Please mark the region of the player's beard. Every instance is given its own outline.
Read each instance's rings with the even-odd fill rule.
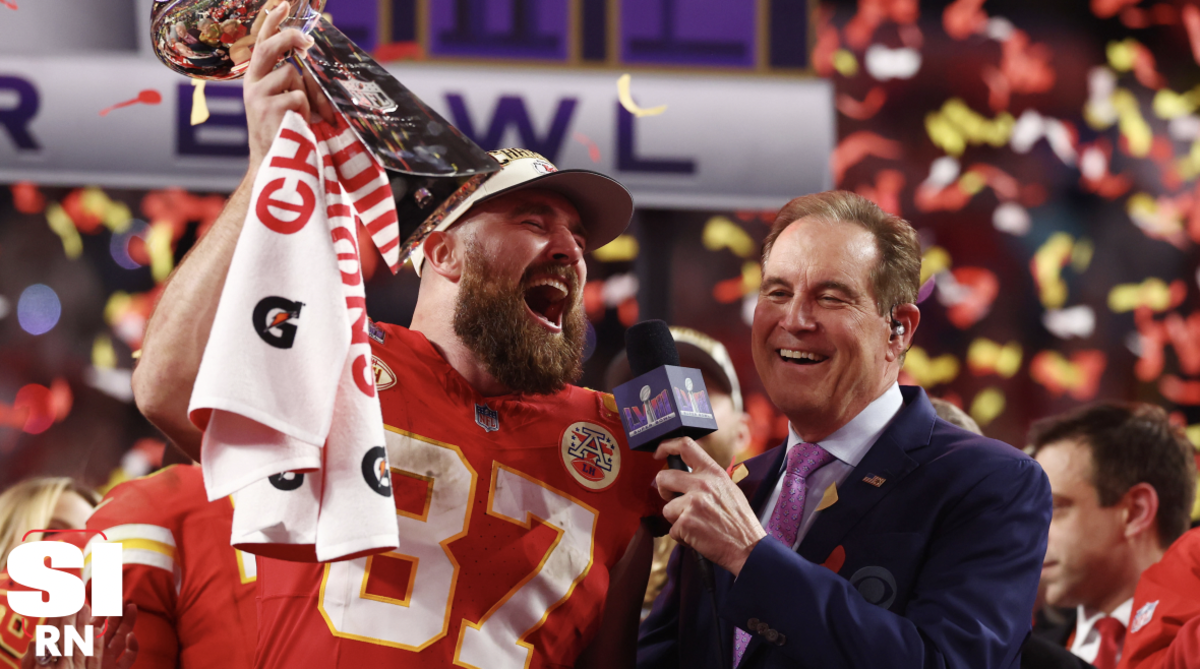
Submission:
[[[454,314],[454,331],[496,380],[514,392],[551,395],[581,377],[586,324],[577,277],[573,268],[554,263],[530,267],[518,282],[501,281],[479,246],[470,243]],[[561,333],[550,332],[534,321],[527,312],[525,293],[530,277],[548,274],[562,279],[568,288],[567,304],[562,315]]]

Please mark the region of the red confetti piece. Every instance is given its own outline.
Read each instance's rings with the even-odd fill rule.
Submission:
[[[1200,381],[1182,379],[1174,375],[1166,375],[1159,381],[1159,389],[1163,397],[1176,404],[1191,406],[1200,405]]]
[[[1138,4],[1141,0],[1091,0],[1090,6],[1093,13],[1100,18],[1106,19],[1117,15],[1123,9],[1128,6],[1133,6]]]
[[[151,89],[146,89],[139,92],[137,96],[133,99],[117,103],[99,112],[100,116],[105,116],[112,111],[118,108],[125,107],[137,104],[156,105],[162,103],[162,96],[158,91]]]
[[[1134,58],[1133,69],[1135,76],[1140,83],[1150,89],[1157,90],[1166,86],[1166,80],[1157,72],[1155,59],[1148,47],[1139,43],[1134,48]]]
[[[1055,72],[1049,64],[1052,52],[1045,44],[1031,44],[1027,33],[1021,30],[1013,30],[1012,34],[1002,45],[1002,54],[1000,68],[1008,83],[1010,90],[1017,93],[1035,93],[1049,91],[1054,85],[1056,77]]]
[[[847,170],[860,162],[869,156],[875,156],[887,159],[899,159],[902,154],[902,146],[900,142],[887,139],[873,132],[867,131],[858,131],[844,138],[835,149],[831,158],[831,165],[835,184],[841,184]]]
[[[11,188],[15,207],[17,211],[26,214],[37,214],[44,211],[46,203],[46,198],[35,184],[26,181],[14,184]]]
[[[83,205],[83,189],[74,189],[60,204],[72,220],[79,231],[85,234],[94,234],[100,231],[102,220],[97,212],[86,209]]]
[[[599,163],[601,159],[601,154],[599,148],[594,141],[589,138],[581,132],[575,132],[573,136],[575,140],[583,145],[588,149],[589,157],[593,163]]]
[[[0,0],[0,4],[13,10],[18,10],[18,7],[16,3],[9,0]]]
[[[885,89],[881,86],[875,86],[869,91],[861,102],[844,93],[837,95],[836,106],[839,112],[848,117],[860,121],[870,119],[882,108],[886,101],[887,97]]]
[[[952,275],[959,289],[964,291],[962,297],[947,309],[947,317],[957,328],[965,330],[980,320],[986,315],[999,292],[999,282],[995,274],[989,270],[979,267],[963,267],[952,270]]]
[[[1107,363],[1105,352],[1098,350],[1084,350],[1072,354],[1069,361],[1056,351],[1043,351],[1034,356],[1030,368],[1030,375],[1037,382],[1047,388],[1053,396],[1059,396],[1066,392],[1073,398],[1079,400],[1089,400],[1095,397],[1098,390],[1100,379]]]
[[[55,413],[53,408],[50,389],[38,384],[28,384],[18,391],[14,404],[14,409],[26,411],[26,418],[21,428],[29,434],[40,434],[50,427],[54,423]]]
[[[963,40],[984,30],[988,20],[988,15],[982,9],[985,0],[956,0],[947,6],[943,13],[943,26],[946,33],[955,40]]]
[[[856,192],[872,201],[885,211],[897,216],[901,215],[900,193],[905,184],[905,178],[900,171],[892,169],[885,169],[876,174],[876,182],[874,186],[863,184],[857,187]]]
[[[1190,4],[1183,7],[1181,16],[1189,39],[1194,60],[1200,65],[1200,8]]]
[[[837,28],[830,23],[829,16],[832,12],[822,9],[817,35],[817,40],[813,50],[812,60],[815,71],[820,77],[831,77],[834,71],[833,57],[840,47],[840,40]]]

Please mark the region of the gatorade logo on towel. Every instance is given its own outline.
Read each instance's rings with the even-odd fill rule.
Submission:
[[[258,302],[253,313],[253,322],[255,330],[263,341],[276,348],[285,349],[291,348],[294,342],[298,326],[293,322],[299,319],[303,303],[276,296],[270,296]]]

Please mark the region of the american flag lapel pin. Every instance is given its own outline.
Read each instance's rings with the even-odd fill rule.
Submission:
[[[886,481],[886,479],[878,475],[870,474],[863,478],[863,482],[867,483],[873,486],[878,488],[882,486]]]

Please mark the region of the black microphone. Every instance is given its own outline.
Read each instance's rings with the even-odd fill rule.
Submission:
[[[667,324],[661,320],[647,320],[631,326],[626,333],[626,348],[631,371],[636,378],[615,388],[614,393],[632,450],[654,452],[662,441],[684,436],[696,439],[715,431],[717,427],[700,370],[681,367],[677,347]],[[715,585],[711,563],[692,548],[705,585],[711,596]],[[669,455],[668,468],[683,471],[689,470],[679,455]]]

